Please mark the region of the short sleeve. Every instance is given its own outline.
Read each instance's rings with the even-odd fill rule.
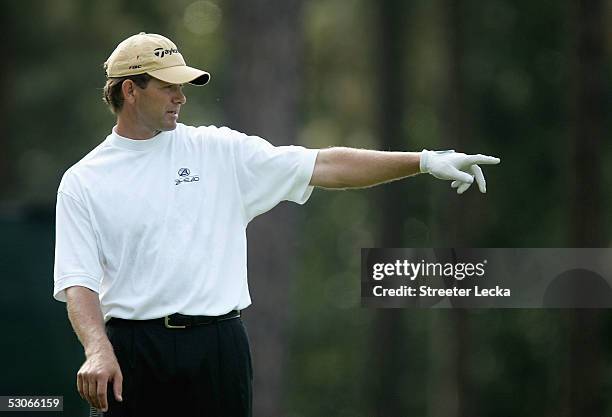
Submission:
[[[244,203],[246,216],[248,221],[259,215],[268,211],[284,200],[304,204],[312,193],[314,187],[309,185],[313,172],[318,150],[305,148],[300,146],[280,146],[276,147],[260,137],[243,135],[236,132],[237,136],[233,142],[237,176],[240,190]]]
[[[76,285],[86,287],[98,293],[103,273],[100,260],[98,248],[89,215],[83,204],[74,197],[61,191],[57,194],[56,217],[56,236],[53,296],[59,301],[66,301],[65,289]]]

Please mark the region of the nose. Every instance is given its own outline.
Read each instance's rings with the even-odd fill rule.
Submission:
[[[173,102],[176,104],[181,104],[181,105],[186,103],[186,97],[183,92],[182,90],[182,86],[176,89],[176,93]]]

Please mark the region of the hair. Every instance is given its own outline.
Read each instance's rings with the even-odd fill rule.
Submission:
[[[108,78],[103,89],[103,93],[102,100],[106,103],[113,114],[118,114],[122,109],[124,102],[124,97],[122,91],[122,85],[124,81],[129,80],[133,81],[137,86],[143,89],[146,88],[149,82],[153,78],[149,75],[145,73],[143,74],[133,75],[122,77]]]

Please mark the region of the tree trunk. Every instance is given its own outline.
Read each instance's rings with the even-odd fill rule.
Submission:
[[[377,47],[379,67],[378,74],[378,84],[380,101],[378,119],[379,117],[380,147],[384,150],[407,150],[408,146],[402,124],[406,111],[404,80],[409,77],[404,64],[406,52],[404,43],[403,28],[407,27],[406,21],[409,8],[408,3],[401,0],[388,0],[378,2],[379,23],[378,28],[379,41]],[[404,393],[411,391],[402,381],[406,366],[406,362],[411,356],[407,349],[406,335],[410,333],[410,328],[405,324],[403,309],[380,309],[375,312],[370,344],[370,353],[374,363],[367,383],[371,410],[368,415],[385,417],[406,415],[403,402]],[[419,222],[407,222],[408,216],[418,217],[422,212],[419,208],[419,199],[397,198],[405,192],[406,183],[390,183],[376,190],[379,196],[382,215],[380,227],[381,239],[381,247],[401,247],[405,245],[404,234],[412,232],[405,227],[415,227]]]
[[[604,13],[602,0],[574,0],[574,11],[571,15],[574,21],[572,57],[572,95],[570,99],[571,106],[573,162],[575,170],[575,181],[572,188],[571,237],[572,244],[579,247],[587,247],[606,246],[605,231],[602,220],[603,214],[603,199],[601,179],[601,152],[603,144],[603,132],[605,120],[604,104],[605,100],[604,73],[605,64],[604,53],[604,31],[602,17]]]
[[[464,53],[463,14],[463,2],[452,0],[442,0],[440,10],[444,29],[443,46],[446,64],[445,80],[443,81],[441,122],[443,148],[462,150],[466,149],[469,125],[466,110],[464,80],[462,70]],[[448,352],[450,356],[445,362],[447,367],[441,370],[438,376],[441,380],[439,385],[447,392],[439,392],[444,398],[453,398],[455,407],[453,410],[445,409],[447,417],[463,417],[474,416],[469,402],[470,383],[468,375],[469,363],[469,313],[458,305],[456,309],[441,311],[442,324],[450,327],[451,338]],[[471,247],[474,224],[467,218],[472,212],[464,209],[467,205],[471,207],[478,202],[469,197],[478,191],[471,188],[465,195],[457,196],[451,188],[441,191],[449,194],[444,197],[445,204],[440,205],[436,244],[444,243],[450,247]],[[441,405],[431,404],[432,410]],[[443,333],[440,329],[431,329]],[[476,188],[475,184],[471,187]]]
[[[605,90],[603,71],[605,67],[604,52],[604,2],[600,0],[574,0],[571,16],[573,23],[573,33],[571,78],[572,86],[570,101],[571,107],[573,160],[575,179],[572,189],[570,234],[572,247],[593,247],[606,246],[603,218],[603,200],[601,180],[601,148],[603,143]],[[570,311],[569,390],[569,417],[593,417],[603,415],[602,357],[600,348],[602,343],[601,312],[597,310],[577,310]]]
[[[229,94],[226,104],[227,122],[234,129],[264,137],[275,145],[295,144],[296,135],[296,118],[301,76],[299,59],[301,55],[300,0],[275,1],[269,0],[252,0],[247,4],[234,0],[227,3],[227,8],[230,61],[228,67]],[[297,208],[282,204],[271,212],[254,220],[248,228],[249,279],[253,306],[246,311],[245,317],[252,345],[254,368],[254,416],[282,416],[283,373],[289,293],[294,271],[293,261],[296,250],[294,242]]]

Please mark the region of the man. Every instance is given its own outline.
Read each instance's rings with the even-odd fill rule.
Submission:
[[[164,412],[173,415],[250,416],[252,371],[248,340],[239,312],[250,304],[246,266],[246,224],[284,199],[304,204],[315,186],[330,188],[366,187],[425,172],[449,181],[462,194],[475,179],[481,191],[485,193],[485,179],[477,164],[497,164],[499,158],[446,152],[386,152],[340,148],[317,150],[294,146],[275,147],[264,140],[225,128],[185,126],[177,122],[182,105],[186,102],[182,84],[204,85],[211,79],[207,72],[187,66],[175,44],[160,35],[140,33],[121,42],[105,63],[107,79],[103,97],[118,119],[109,137],[65,173],[58,190],[54,298],[67,302],[69,318],[85,350],[86,360],[77,374],[77,390],[92,406],[114,416],[137,416]]]

